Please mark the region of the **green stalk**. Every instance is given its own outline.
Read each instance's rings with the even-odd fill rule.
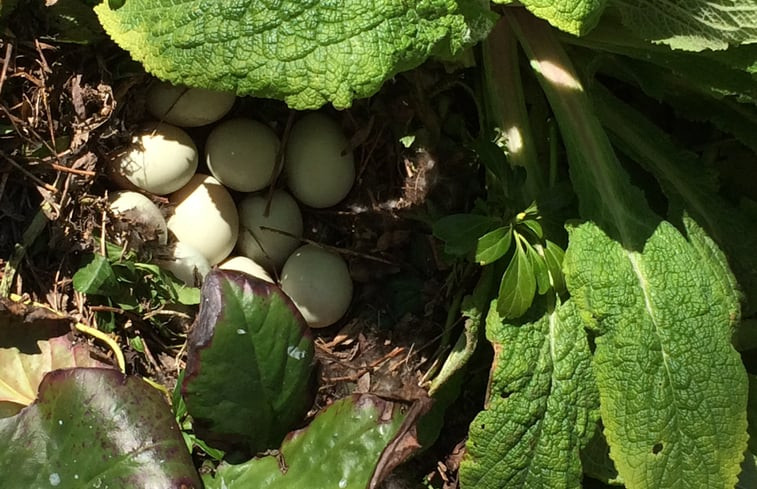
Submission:
[[[623,169],[570,60],[548,24],[536,18],[522,9],[512,9],[507,16],[551,105],[561,132],[571,168],[571,177],[579,200],[582,217],[596,221],[607,233],[634,249],[640,244],[639,238],[648,235],[651,223],[658,221],[647,204],[641,191],[630,184],[628,176]]]
[[[518,44],[512,29],[503,17],[495,26],[488,37],[482,44],[484,87],[484,100],[487,129],[497,132],[496,142],[505,152],[511,165],[524,167],[527,173],[524,191],[525,205],[535,200],[538,194],[546,188],[546,179],[543,169],[538,160],[523,91],[519,67]]]

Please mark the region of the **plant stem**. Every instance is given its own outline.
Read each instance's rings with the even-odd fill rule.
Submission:
[[[487,129],[497,132],[496,142],[505,152],[511,165],[524,167],[527,173],[524,191],[525,205],[535,200],[538,194],[546,188],[546,178],[537,156],[521,81],[517,40],[510,26],[503,17],[496,25],[488,37],[482,44],[484,87],[484,100]]]

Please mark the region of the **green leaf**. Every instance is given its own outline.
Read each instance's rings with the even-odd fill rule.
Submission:
[[[355,395],[335,402],[317,415],[308,427],[290,434],[283,443],[279,451],[280,456],[270,455],[238,465],[221,465],[214,478],[205,479],[205,489],[287,489],[298,488],[321,489],[366,489],[370,487],[378,487],[380,479],[374,473],[385,459],[382,455],[390,444],[395,447],[402,446],[407,449],[404,454],[398,452],[393,455],[405,459],[416,446],[412,433],[403,428],[403,423],[411,414],[404,415],[400,405],[385,401],[372,395]]]
[[[757,141],[753,136],[757,131],[757,110],[747,102],[754,101],[756,84],[739,68],[733,68],[722,63],[728,52],[718,52],[718,59],[702,59],[703,55],[688,53],[675,53],[681,61],[670,67],[643,60],[638,60],[601,53],[588,62],[600,61],[598,67],[601,73],[620,79],[627,83],[638,85],[647,95],[672,106],[678,115],[689,120],[712,123],[723,131],[732,134],[743,144],[757,152]],[[703,76],[691,76],[706,68],[710,64],[709,81]],[[732,82],[743,78],[745,87]],[[658,60],[658,56],[646,51],[651,59]],[[683,65],[687,70],[682,72],[679,65]],[[694,58],[693,62],[685,60]]]
[[[569,244],[563,264],[569,292],[587,326],[596,329],[594,368],[601,399],[601,414],[613,461],[628,487],[643,488],[674,487],[731,488],[735,485],[746,444],[746,375],[740,358],[730,343],[732,323],[738,316],[738,297],[723,254],[694,222],[684,217],[685,236],[671,224],[660,219],[651,211],[639,189],[631,185],[562,46],[546,28],[523,15],[515,15],[512,22],[557,118],[568,152],[571,174],[583,217],[592,220],[569,228]]]
[[[107,258],[98,254],[94,254],[89,262],[75,273],[73,277],[73,285],[76,290],[85,294],[104,295],[115,294],[118,290],[118,283],[117,278]]]
[[[486,265],[492,263],[505,255],[510,248],[513,232],[511,226],[507,226],[498,228],[480,237],[477,244],[476,249],[475,260],[481,265]]]
[[[521,0],[517,4],[523,5],[536,16],[547,21],[553,26],[568,33],[578,36],[586,34],[597,24],[608,1],[607,0]],[[494,0],[494,3],[502,3],[506,4],[517,3],[512,0]]]
[[[277,286],[238,272],[215,270],[206,275],[202,288],[202,301],[199,314],[189,337],[187,367],[182,390],[195,432],[209,444],[219,448],[245,450],[252,454],[278,446],[285,434],[299,422],[311,406],[313,393],[312,384],[314,346],[306,324],[290,299]]]
[[[629,487],[674,487],[731,488],[735,484],[742,454],[746,446],[746,376],[739,356],[730,344],[731,315],[734,298],[724,297],[715,271],[719,266],[710,266],[706,258],[669,223],[661,221],[640,252],[625,249],[590,222],[569,229],[570,243],[565,258],[566,279],[573,299],[586,317],[590,317],[601,334],[595,341],[595,370],[601,398],[601,413],[607,439],[618,471]],[[689,229],[690,240],[697,234],[697,230]]]
[[[673,202],[673,211],[682,212],[676,207],[682,207],[705,229],[727,254],[735,276],[747,296],[747,302],[754,311],[757,306],[757,229],[750,217],[719,194],[717,186],[696,154],[676,146],[668,135],[636,111],[597,85],[592,93],[597,101],[597,112],[603,123],[617,136],[620,149],[654,174],[665,192]],[[726,286],[733,288],[735,283]]]
[[[505,272],[501,281],[498,294],[497,307],[499,314],[504,318],[517,318],[524,314],[531,305],[536,292],[536,281],[532,264],[524,248],[528,244],[523,244],[519,235],[516,235],[515,252]]]
[[[552,281],[553,287],[556,292],[560,293],[565,290],[565,285],[562,267],[564,252],[558,245],[548,240],[545,240],[545,246],[543,250],[545,262]]]
[[[498,316],[497,307],[492,307],[487,318],[487,336],[494,346],[495,356],[490,382],[487,407],[471,423],[466,454],[460,466],[460,485],[467,489],[508,488],[556,489],[581,487],[582,468],[578,453],[593,435],[598,418],[598,395],[593,374],[589,346],[579,314],[569,300],[535,321],[524,324],[516,324]]]
[[[528,244],[527,249],[528,258],[532,267],[537,286],[537,292],[540,296],[546,294],[551,288],[550,278],[548,268],[545,260],[533,246],[529,245]]]
[[[757,43],[757,0],[668,0],[664,2],[651,2],[643,0],[614,0],[611,4],[620,11],[625,25],[632,31],[653,42],[666,44],[675,49],[692,51],[713,50],[723,50],[733,45]]]
[[[445,242],[445,252],[454,256],[464,256],[476,249],[479,238],[498,226],[498,221],[492,217],[474,214],[455,214],[439,219],[433,226],[433,235]]]
[[[528,229],[535,237],[539,239],[543,239],[544,235],[543,234],[543,229],[541,225],[537,220],[533,219],[526,219],[519,223],[519,225],[524,227]]]
[[[284,100],[290,107],[298,109],[318,108],[328,102],[339,108],[349,107],[354,98],[367,97],[376,92],[383,82],[398,73],[417,66],[430,56],[453,56],[485,37],[493,23],[494,17],[485,3],[476,1],[434,0],[409,4],[399,0],[368,2],[364,0],[346,0],[335,5],[310,0],[269,3],[223,0],[208,2],[201,0],[129,0],[121,7],[113,10],[104,2],[94,8],[107,33],[151,73],[173,83]]]
[[[5,489],[49,488],[68,489],[118,487],[138,489],[192,487],[200,487],[200,481],[169,408],[160,392],[136,377],[128,377],[113,369],[77,368],[49,372],[40,385],[37,401],[12,418],[0,419],[0,485]]]

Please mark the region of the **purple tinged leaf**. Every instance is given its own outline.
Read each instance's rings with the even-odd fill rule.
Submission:
[[[314,346],[308,327],[292,302],[277,286],[234,271],[213,270],[209,273],[203,284],[200,311],[189,337],[187,369],[182,391],[197,434],[208,444],[228,451],[243,450],[251,454],[278,446],[284,436],[300,422],[312,404],[313,394],[313,364]]]
[[[159,392],[137,377],[128,377],[113,369],[93,368],[76,368],[51,371],[45,376],[40,385],[37,400],[14,417],[0,419],[0,487],[7,489],[24,489],[46,487],[73,489],[102,487],[138,489],[188,489],[201,487],[198,476],[170,409]]]

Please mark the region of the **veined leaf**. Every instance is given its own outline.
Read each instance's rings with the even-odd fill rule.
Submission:
[[[505,255],[510,248],[512,240],[513,231],[511,226],[507,226],[498,228],[484,235],[478,239],[476,250],[475,260],[481,265],[486,265],[492,263]]]
[[[520,242],[522,238],[516,235],[515,244],[515,252],[504,274],[500,284],[497,303],[498,313],[504,318],[517,318],[524,314],[531,305],[536,292],[536,281],[532,264],[524,247],[529,245]]]
[[[423,2],[346,0],[335,4],[312,0],[271,2],[220,0],[128,0],[119,8],[112,8],[104,1],[95,10],[106,31],[112,37],[151,73],[173,83],[285,100],[290,107],[298,109],[317,108],[329,102],[338,107],[348,107],[353,99],[373,95],[384,81],[397,73],[417,66],[430,56],[452,56],[486,36],[495,19],[485,3],[474,1],[434,0]]]
[[[536,16],[547,21],[553,26],[568,33],[578,36],[586,34],[597,24],[608,0],[520,0],[518,3],[524,6]],[[515,3],[514,0],[494,0],[494,3],[501,3],[506,4]]]
[[[746,377],[740,358],[729,342],[733,297],[723,297],[723,290],[715,286],[719,280],[690,243],[669,223],[661,221],[640,252],[625,249],[590,222],[570,229],[570,245],[566,253],[564,266],[569,290],[580,309],[591,315],[602,335],[596,339],[595,370],[600,393],[602,417],[613,460],[629,488],[732,488],[739,472],[739,463],[746,445]]]
[[[597,99],[597,112],[603,122],[618,139],[620,149],[650,171],[656,176],[665,192],[674,203],[674,209],[681,206],[704,227],[713,238],[727,253],[735,275],[747,295],[748,307],[757,309],[757,229],[747,215],[718,194],[716,185],[711,182],[696,155],[676,146],[664,132],[636,111],[610,94],[606,90],[596,86],[592,93]],[[734,288],[736,284],[727,284],[726,287]]]
[[[487,318],[487,336],[494,346],[495,357],[491,375],[487,407],[471,424],[466,456],[460,466],[460,478],[463,489],[481,489],[496,488],[539,489],[580,488],[582,472],[579,451],[593,435],[598,417],[598,395],[592,370],[590,350],[580,317],[572,302],[568,301],[535,321],[525,324],[513,323],[500,316],[493,305]]]
[[[583,319],[598,332],[593,363],[601,400],[601,413],[611,457],[628,488],[731,488],[735,485],[746,444],[746,375],[739,356],[730,343],[731,326],[738,313],[738,297],[723,254],[695,223],[684,217],[685,235],[652,212],[639,189],[632,186],[612,147],[565,52],[549,30],[531,18],[514,13],[513,24],[556,116],[568,152],[571,174],[583,217],[591,221],[569,228],[569,246],[563,264],[568,289]]]
[[[757,0],[669,0],[662,2],[652,2],[644,0],[613,0],[612,5],[620,11],[624,22],[629,29],[654,42],[666,43],[675,49],[694,51],[701,51],[706,49],[723,50],[733,45],[757,43]]]

